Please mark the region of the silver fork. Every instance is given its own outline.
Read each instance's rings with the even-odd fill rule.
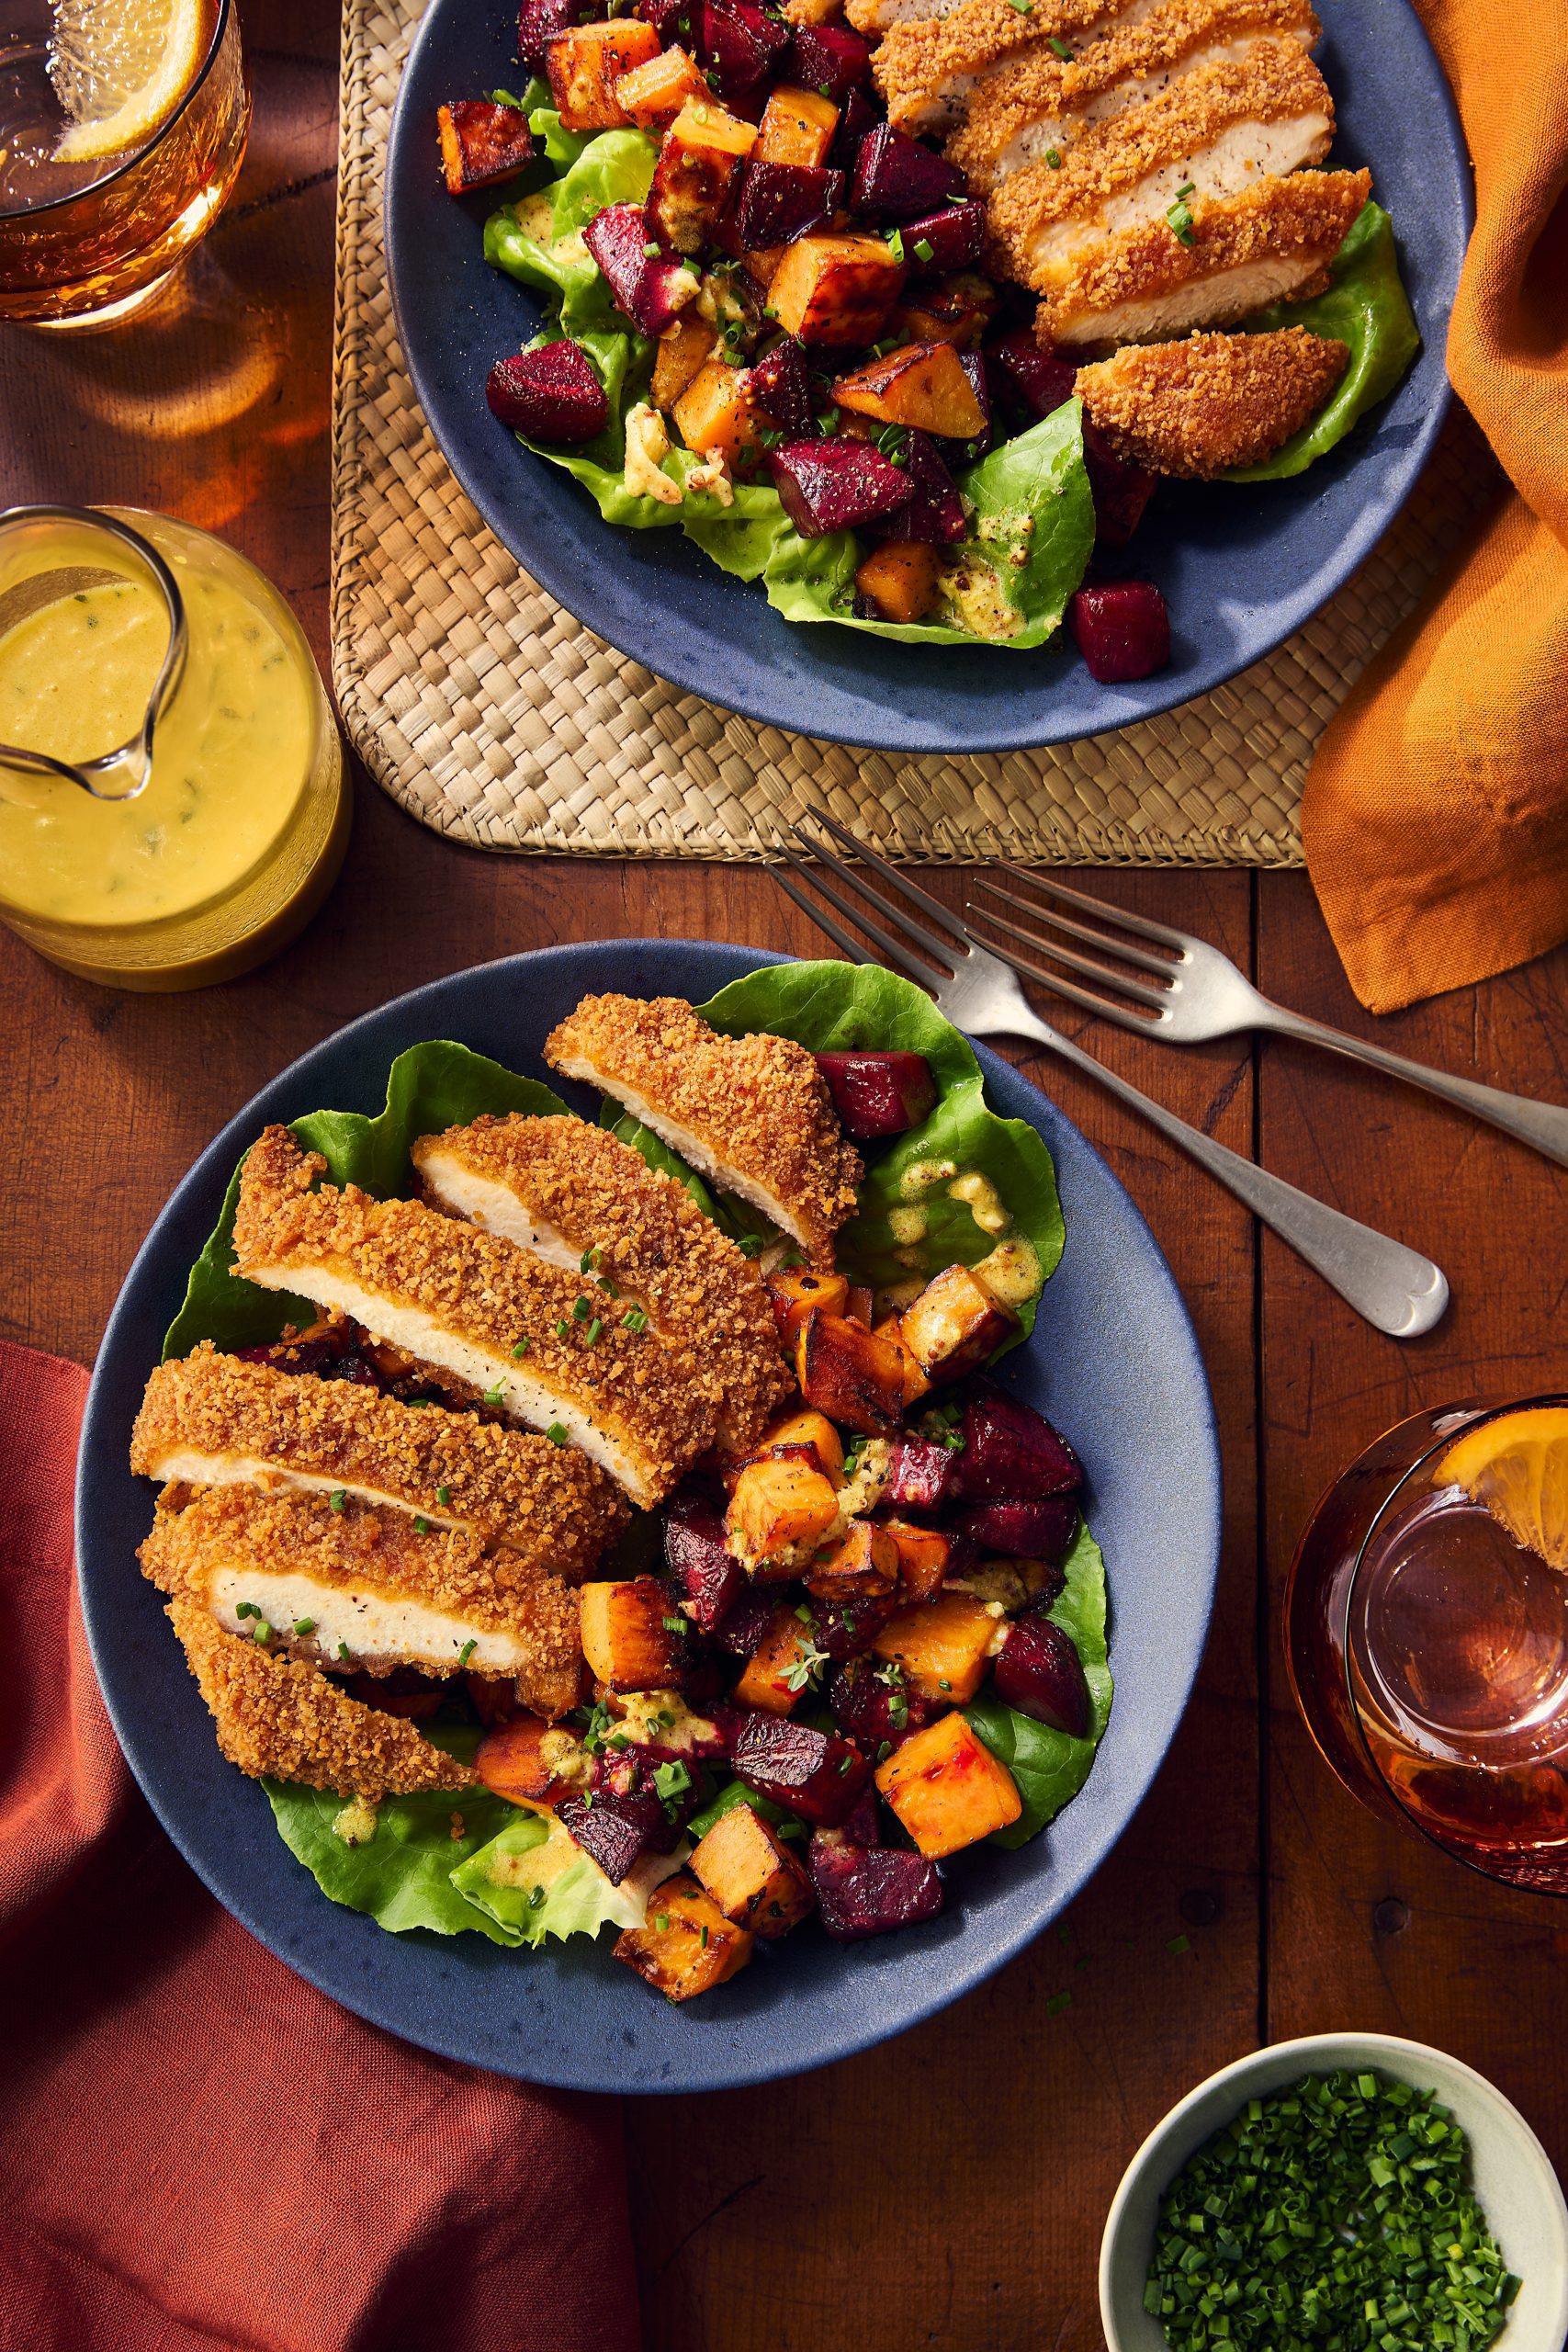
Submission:
[[[1433,1329],[1446,1309],[1450,1288],[1441,1269],[1428,1259],[1295,1188],[1192,1127],[1111,1071],[1034,1013],[1007,963],[983,946],[948,910],[822,812],[811,808],[813,820],[931,918],[937,932],[922,924],[796,824],[790,829],[813,856],[830,868],[875,912],[868,913],[778,837],[775,850],[790,867],[878,946],[886,962],[927,989],[953,1025],[974,1035],[1011,1035],[1037,1042],[1103,1087],[1193,1158],[1302,1256],[1365,1318],[1390,1336],[1411,1339]],[[779,886],[853,962],[875,960],[776,863],[771,869]]]
[[[987,945],[1017,971],[1110,1022],[1168,1043],[1190,1044],[1252,1029],[1269,1031],[1317,1045],[1427,1091],[1500,1129],[1562,1165],[1568,1165],[1568,1108],[1509,1093],[1416,1062],[1274,1003],[1259,993],[1223,952],[1196,936],[1111,907],[1064,884],[998,862],[996,870],[1027,885],[1052,903],[1044,906],[979,876],[974,887],[1033,919],[1038,928],[1031,931],[971,899],[964,910],[988,928],[1043,953],[1094,983],[1089,989],[987,939]],[[1060,943],[1058,932],[1153,977],[1141,982]],[[1094,928],[1055,910],[1060,903],[1092,917]],[[1168,955],[1150,954],[1138,940],[1168,949]]]

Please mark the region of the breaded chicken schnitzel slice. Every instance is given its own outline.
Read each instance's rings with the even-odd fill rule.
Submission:
[[[1331,397],[1350,358],[1345,343],[1315,336],[1300,326],[1256,334],[1200,334],[1179,342],[1127,346],[1111,357],[1078,370],[1075,385],[1088,415],[1124,461],[1171,476],[1210,481],[1233,467],[1259,463],[1275,453]]]
[[[1168,339],[1196,327],[1225,325],[1272,301],[1304,298],[1327,285],[1327,267],[1371,194],[1371,174],[1362,172],[1303,172],[1264,181],[1224,200],[1192,199],[1190,243],[1180,241],[1158,220],[1101,241],[1051,276],[1036,317],[1036,334],[1048,347],[1109,349],[1122,344]]]
[[[264,1287],[294,1293],[351,1316],[377,1337],[457,1374],[517,1419],[576,1445],[613,1476],[643,1508],[653,1508],[712,1442],[717,1419],[710,1401],[692,1381],[690,1362],[652,1332],[600,1314],[581,1283],[506,1240],[486,1235],[412,1200],[376,1201],[355,1187],[311,1186],[325,1170],[319,1155],[307,1155],[287,1128],[273,1125],[254,1144],[243,1163],[235,1223],[235,1272]]]
[[[1016,8],[1010,0],[954,0],[954,5],[931,8],[906,5],[906,0],[849,0],[847,14],[863,33],[880,29],[884,35],[874,59],[874,75],[886,98],[897,95],[901,107],[923,98],[937,109],[921,126],[933,131],[960,118],[975,85],[1009,58],[1056,40],[1076,51],[1106,37],[1115,28],[1147,15],[1158,0],[1036,0],[1027,12]]]
[[[220,1353],[206,1340],[188,1356],[154,1369],[132,1432],[130,1465],[136,1474],[202,1487],[228,1484],[347,1496],[423,1515],[435,1527],[466,1531],[483,1545],[502,1547],[494,1573],[503,1579],[510,1562],[580,1582],[629,1521],[629,1508],[615,1483],[583,1453],[542,1437],[434,1406],[415,1408],[355,1383],[293,1374]]]
[[[607,1317],[640,1309],[661,1337],[687,1349],[716,1407],[721,1440],[728,1451],[748,1451],[793,1384],[779,1347],[775,1317],[758,1268],[698,1208],[684,1187],[608,1132],[572,1116],[482,1116],[472,1125],[415,1140],[411,1155],[431,1198],[474,1223],[581,1275]]]
[[[545,1042],[545,1060],[566,1075],[588,1081],[621,1103],[703,1176],[755,1207],[802,1246],[814,1267],[830,1268],[834,1233],[853,1213],[863,1165],[840,1129],[812,1054],[795,1041],[763,1033],[731,1039],[712,1029],[684,1001],[606,995],[586,998]]]
[[[558,1578],[516,1567],[504,1586],[492,1574],[493,1561],[469,1533],[435,1527],[388,1507],[294,1493],[269,1496],[231,1486],[206,1490],[175,1510],[163,1503],[139,1555],[145,1575],[167,1595],[195,1600],[225,1629],[306,1663],[346,1662],[374,1672],[407,1666],[441,1678],[465,1670],[515,1679],[520,1699],[533,1712],[554,1717],[576,1705],[581,1685],[580,1613],[575,1592]]]
[[[983,194],[1032,161],[1065,154],[1086,131],[1161,95],[1181,75],[1220,62],[1245,63],[1258,37],[1290,37],[1305,49],[1317,39],[1321,28],[1308,0],[1167,0],[1149,16],[1118,24],[1066,62],[1044,42],[1033,44],[988,71],[972,88],[964,126],[950,140],[946,153]],[[889,66],[890,37],[874,62],[879,77]],[[916,99],[917,109],[931,102]]]
[[[1020,277],[1043,294],[1084,255],[1117,236],[1154,223],[1175,243],[1190,232],[1168,218],[1175,208],[1222,199],[1266,178],[1283,176],[1325,154],[1333,135],[1333,103],[1319,71],[1294,39],[1270,35],[1253,43],[1245,61],[1212,64],[1179,76],[1163,94],[1085,132],[1066,153],[1056,169],[1043,157],[1005,178],[987,202],[990,230]]]
[[[477,1784],[473,1770],[424,1740],[411,1722],[349,1698],[328,1676],[225,1630],[198,1601],[183,1596],[169,1601],[166,1611],[217,1727],[218,1745],[225,1758],[252,1778],[270,1777],[363,1799],[465,1788]]]

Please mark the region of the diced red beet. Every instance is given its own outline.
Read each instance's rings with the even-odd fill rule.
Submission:
[[[872,50],[869,42],[847,26],[831,22],[815,26],[796,26],[794,35],[794,55],[790,72],[791,81],[820,93],[840,107],[852,90],[864,87],[870,81]]]
[[[983,204],[971,200],[955,204],[906,223],[901,233],[910,266],[917,271],[952,272],[973,268],[979,260],[984,244],[986,215]],[[924,244],[931,248],[929,256],[919,249]]]
[[[519,58],[541,74],[545,69],[547,42],[552,37],[570,28],[595,21],[601,12],[594,0],[521,0],[518,33]]]
[[[804,437],[810,434],[813,422],[811,393],[804,345],[788,336],[754,363],[750,370],[751,396],[778,427],[790,436]]]
[[[977,1388],[965,1406],[962,1427],[964,1444],[961,1464],[962,1487],[965,1499],[1024,1502],[1074,1491],[1082,1484],[1082,1467],[1067,1441],[1036,1410],[988,1383]]]
[[[808,165],[752,161],[744,164],[736,211],[737,231],[743,249],[755,250],[786,244],[824,225],[841,199],[844,182],[843,173]]]
[[[1083,427],[1085,462],[1095,509],[1098,541],[1107,545],[1122,546],[1131,538],[1156,486],[1156,476],[1148,469],[1128,463],[1118,457],[1099,427],[1086,416]]]
[[[913,489],[906,474],[868,443],[841,437],[786,442],[769,455],[769,468],[785,510],[800,534],[809,538],[859,526],[908,504]]]
[[[902,1510],[935,1512],[951,1495],[958,1457],[953,1449],[905,1433],[894,1441],[883,1500]]]
[[[681,41],[689,43],[690,0],[636,0],[635,14],[643,20],[651,23],[659,32],[661,42]],[[686,17],[688,29],[682,33],[677,26],[677,18]]]
[[[1066,1553],[1077,1523],[1078,1510],[1076,1495],[1064,1495],[1026,1502],[989,1501],[965,1508],[957,1517],[957,1531],[973,1541],[981,1550],[1021,1559],[1038,1559],[1053,1565]]]
[[[1091,1699],[1081,1661],[1070,1638],[1055,1622],[1043,1616],[1015,1620],[992,1671],[997,1694],[1017,1711],[1077,1738],[1088,1737],[1092,1725]]]
[[[909,504],[882,526],[873,526],[872,536],[893,537],[938,545],[952,545],[965,537],[968,527],[960,493],[934,437],[918,429],[912,429],[901,451],[902,468],[910,481],[912,493]]]
[[[712,1638],[722,1649],[738,1657],[750,1658],[762,1639],[782,1600],[781,1588],[775,1584],[765,1590],[748,1587],[723,1618],[712,1629]]]
[[[828,160],[832,166],[852,174],[863,141],[876,123],[877,118],[870,101],[857,89],[852,89],[843,100]]]
[[[705,1497],[678,1496],[665,1508],[664,1547],[666,1566],[681,1591],[682,1611],[703,1632],[711,1632],[749,1589],[745,1571],[728,1548],[722,1515]]]
[[[595,1796],[591,1803],[587,1798],[568,1798],[557,1807],[557,1818],[611,1881],[617,1885],[647,1853],[671,1850],[675,1838],[662,1846],[659,1841],[671,1828],[657,1800],[639,1798],[613,1799]]]
[[[1101,683],[1126,683],[1145,677],[1168,665],[1170,656],[1169,620],[1165,600],[1157,588],[1148,582],[1126,581],[1086,584],[1074,594],[1068,607],[1068,624],[1092,677]]]
[[[582,231],[583,242],[605,279],[617,307],[642,334],[660,335],[693,297],[695,286],[680,255],[647,248],[656,244],[643,207],[626,203],[604,207]]]
[[[606,1804],[627,1820],[646,1829],[649,1851],[670,1851],[677,1841],[685,1819],[696,1805],[695,1780],[688,1771],[688,1787],[663,1794],[654,1777],[666,1758],[656,1756],[650,1746],[637,1743],[618,1748],[606,1744],[593,1758],[594,1811]],[[666,1775],[666,1781],[680,1775]]]
[[[930,148],[886,122],[879,123],[864,137],[856,157],[850,204],[851,211],[873,220],[899,222],[921,217],[948,205],[967,193],[963,173]]]
[[[901,1849],[858,1847],[837,1836],[814,1836],[807,1849],[807,1866],[818,1897],[823,1927],[835,1939],[853,1940],[894,1930],[936,1916],[943,1906],[943,1885],[934,1864],[918,1854]]]
[[[928,1063],[921,1055],[901,1050],[843,1049],[819,1052],[814,1056],[846,1133],[858,1139],[872,1139],[903,1133],[924,1120],[936,1101],[936,1090]],[[911,444],[918,439],[929,443],[929,435],[910,435]]]
[[[985,345],[985,356],[990,372],[993,391],[1032,422],[1052,413],[1074,394],[1077,368],[1044,350],[1026,330],[1016,330]]]
[[[534,440],[567,445],[585,443],[605,429],[609,405],[601,380],[584,349],[570,337],[497,361],[487,378],[486,397],[491,411],[502,424]]]
[[[761,1715],[754,1717],[736,1740],[732,1752],[734,1770],[749,1785],[819,1826],[836,1826],[849,1814],[867,1784],[871,1771],[865,1757],[844,1740],[786,1718]]]
[[[694,0],[690,12],[693,28],[692,42],[698,62],[716,78],[719,94],[728,103],[744,102],[768,77],[790,39],[788,27],[750,0]]]
[[[897,1593],[868,1596],[840,1602],[812,1600],[814,1643],[830,1660],[844,1660],[864,1650],[900,1605]]]
[[[1036,1561],[1035,1565],[1043,1569],[1043,1579],[1026,1604],[1027,1611],[1043,1614],[1051,1608],[1066,1588],[1066,1573],[1058,1562]]]
[[[866,1848],[878,1846],[881,1838],[881,1815],[874,1784],[868,1786],[835,1831],[818,1834],[830,1839],[840,1839],[849,1844]]]
[[[850,1659],[832,1675],[828,1690],[829,1705],[840,1730],[867,1754],[874,1756],[885,1743],[892,1748],[933,1719],[936,1709],[910,1686],[880,1679],[879,1663],[865,1656]]]

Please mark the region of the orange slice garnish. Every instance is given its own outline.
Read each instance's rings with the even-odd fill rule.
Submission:
[[[1439,1459],[1433,1477],[1436,1486],[1458,1485],[1506,1528],[1516,1542],[1536,1552],[1555,1568],[1568,1573],[1568,1407],[1539,1407],[1504,1414],[1466,1432]]]

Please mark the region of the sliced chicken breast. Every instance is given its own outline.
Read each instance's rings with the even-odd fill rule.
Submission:
[[[758,1269],[698,1208],[684,1187],[611,1134],[575,1117],[491,1117],[414,1142],[412,1155],[432,1201],[579,1275],[608,1317],[634,1307],[647,1316],[660,1337],[686,1349],[717,1414],[721,1439],[728,1451],[749,1450],[792,1383],[781,1352],[773,1309]]]
[[[1076,387],[1088,417],[1101,429],[1115,453],[1126,461],[1168,475],[1210,481],[1233,467],[1258,464],[1272,455],[1322,407],[1338,385],[1349,359],[1348,345],[1297,327],[1257,334],[1199,334],[1179,342],[1129,346],[1104,361],[1078,369]]]
[[[200,1602],[182,1594],[165,1609],[215,1723],[220,1753],[254,1779],[269,1777],[376,1802],[385,1795],[462,1789],[477,1785],[474,1771],[424,1740],[412,1723],[353,1699],[316,1668],[268,1650],[223,1628]]]
[[[507,1241],[478,1231],[412,1200],[376,1201],[355,1187],[313,1186],[325,1170],[319,1155],[307,1155],[286,1127],[273,1126],[254,1144],[243,1165],[235,1224],[235,1271],[261,1286],[295,1294],[352,1317],[375,1335],[457,1375],[517,1419],[576,1446],[604,1469],[644,1508],[653,1508],[714,1441],[717,1416],[692,1378],[689,1359],[621,1317],[602,1315],[580,1282]]]
[[[958,0],[953,7],[889,16],[874,59],[874,76],[894,119],[905,127],[937,135],[959,122],[976,85],[1013,57],[1043,51],[1061,62],[1064,49],[1075,57],[1153,13],[1160,0],[1036,0],[1021,9],[1011,0]],[[869,0],[869,5],[900,6],[900,0]],[[863,0],[850,0],[852,19]]]
[[[546,1040],[545,1060],[566,1075],[590,1082],[621,1103],[703,1176],[755,1208],[802,1246],[814,1266],[830,1267],[834,1232],[852,1215],[863,1166],[840,1128],[828,1091],[810,1053],[792,1040],[761,1033],[729,1039],[707,1025],[684,1001],[588,997]]]
[[[486,1547],[501,1547],[495,1577],[533,1569],[580,1582],[630,1519],[627,1504],[614,1481],[584,1454],[534,1434],[433,1406],[414,1408],[353,1383],[291,1374],[225,1355],[203,1341],[189,1357],[162,1364],[152,1374],[132,1434],[130,1464],[137,1475],[203,1487],[232,1484],[350,1498],[420,1514],[436,1528],[464,1531]]]

